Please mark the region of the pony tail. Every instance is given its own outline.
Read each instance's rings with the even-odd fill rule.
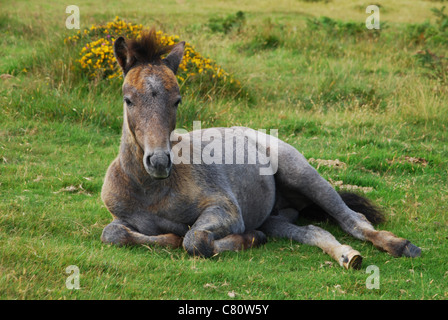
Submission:
[[[354,211],[362,214],[366,217],[368,221],[375,225],[385,222],[385,218],[384,214],[379,207],[370,200],[366,198],[355,193],[349,192],[338,192],[342,199],[349,208]]]
[[[379,207],[370,200],[362,196],[355,193],[349,192],[338,192],[345,204],[352,210],[359,213],[363,214],[366,218],[372,225],[376,225],[382,223],[386,221],[384,214]],[[315,204],[313,204],[300,211],[299,216],[310,220],[317,221],[324,221],[329,220],[335,223],[335,220],[326,212],[322,208]]]

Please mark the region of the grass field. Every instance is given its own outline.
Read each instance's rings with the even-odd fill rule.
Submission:
[[[422,248],[422,257],[414,259],[395,258],[345,234],[336,226],[322,222],[317,224],[332,232],[340,242],[349,244],[365,256],[361,271],[344,270],[320,249],[284,240],[271,239],[264,247],[237,253],[226,253],[207,260],[188,256],[184,251],[152,247],[118,248],[100,243],[101,231],[112,219],[99,197],[106,168],[117,154],[121,135],[122,103],[120,84],[104,80],[93,81],[79,73],[75,63],[80,53],[63,41],[77,32],[65,28],[67,2],[59,1],[33,1],[2,2],[0,21],[0,299],[448,299],[448,133],[448,18],[439,1],[380,1],[381,30],[368,30],[365,26],[367,1],[337,1],[247,1],[150,1],[98,2],[78,1],[81,29],[113,20],[117,16],[134,23],[162,30],[194,45],[197,51],[215,61],[241,82],[241,91],[212,90],[204,93],[204,83],[196,82],[182,87],[183,103],[179,109],[178,127],[191,129],[193,120],[202,120],[202,127],[243,125],[257,129],[278,129],[280,137],[294,146],[308,158],[342,161],[346,166],[328,167],[318,159],[312,163],[323,176],[342,188],[348,185],[364,188],[367,196],[384,208],[388,221],[379,226],[409,240]],[[66,289],[66,267],[76,265],[80,272],[80,290]],[[367,289],[368,265],[378,266],[380,274],[380,289]],[[245,21],[239,26],[226,24],[239,11],[244,12]]]

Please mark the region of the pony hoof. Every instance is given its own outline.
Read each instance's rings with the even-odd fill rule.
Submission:
[[[347,269],[353,269],[357,270],[361,269],[362,262],[362,258],[361,254],[358,251],[354,250],[350,250],[347,255],[343,256],[343,267]]]
[[[421,254],[421,248],[418,247],[414,245],[410,242],[408,242],[404,248],[402,254],[402,256],[406,257],[410,257],[414,258],[415,257],[419,257]]]

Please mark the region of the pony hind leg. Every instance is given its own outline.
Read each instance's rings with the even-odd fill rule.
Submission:
[[[150,245],[154,244],[173,248],[177,248],[181,247],[182,243],[182,238],[176,235],[171,233],[152,236],[145,235],[134,230],[118,220],[114,220],[113,222],[106,226],[103,230],[101,237],[102,242],[116,245],[120,246],[129,245],[133,245],[146,244]]]
[[[350,209],[332,186],[323,178],[319,174],[296,149],[285,143],[279,144],[279,163],[278,170],[275,176],[278,187],[281,191],[283,189],[285,194],[296,194],[301,197],[305,196],[308,200],[317,205],[334,218],[344,231],[358,239],[372,242],[374,246],[389,253],[394,256],[418,257],[421,253],[421,249],[414,245],[410,241],[398,237],[387,231],[377,231],[364,215]]]
[[[318,227],[312,225],[304,226],[298,226],[289,222],[285,217],[279,216],[270,216],[259,229],[264,232],[270,237],[287,238],[302,243],[319,247],[320,248],[334,259],[342,266],[347,269],[360,269],[362,264],[362,257],[359,252],[347,245],[344,245],[338,242],[335,237],[328,232]]]

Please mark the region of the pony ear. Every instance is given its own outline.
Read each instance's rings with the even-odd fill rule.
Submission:
[[[172,70],[174,74],[176,74],[184,54],[185,45],[185,41],[183,41],[176,44],[168,55],[164,60],[163,58],[163,63]]]
[[[114,45],[114,53],[115,57],[123,72],[123,74],[126,74],[129,59],[128,58],[128,48],[125,39],[122,37],[120,37],[115,40]]]

